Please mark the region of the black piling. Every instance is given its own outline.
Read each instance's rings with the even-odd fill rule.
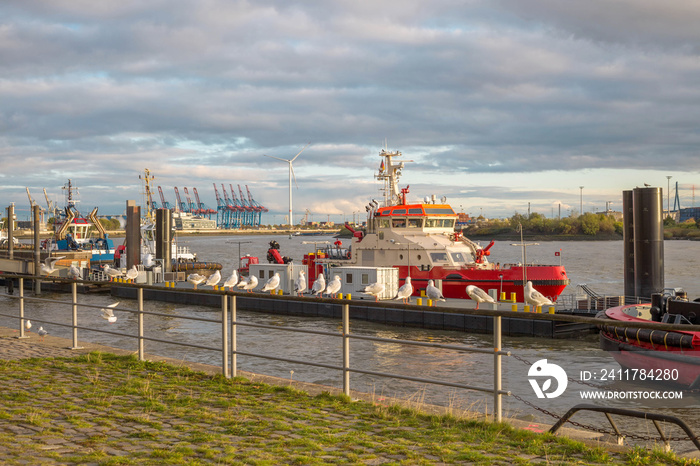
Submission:
[[[636,295],[635,276],[634,243],[634,215],[633,190],[627,190],[622,192],[623,214],[623,237],[624,249],[623,266],[624,288],[624,295],[631,297]]]
[[[635,296],[646,298],[651,298],[651,294],[663,292],[664,285],[664,256],[662,210],[662,189],[657,187],[646,187],[644,188],[635,188],[633,192],[634,216],[634,254]]]
[[[156,212],[155,239],[156,259],[162,259],[164,268],[163,272],[167,273],[172,271],[172,212],[168,209],[157,209]]]

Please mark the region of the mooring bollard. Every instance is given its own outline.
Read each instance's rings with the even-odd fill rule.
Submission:
[[[421,306],[422,304],[422,298],[417,298],[416,301],[418,306]]]
[[[550,305],[548,310],[549,314],[555,314],[555,307]]]
[[[427,299],[427,305],[428,307],[432,307],[433,305],[433,301],[431,299]]]
[[[530,305],[525,305],[524,308],[524,312],[530,312]]]
[[[500,297],[500,301],[506,301],[506,292],[501,292]]]
[[[518,312],[518,309],[517,304],[512,304],[511,307],[511,311],[514,312]]]
[[[511,292],[511,300],[514,304],[516,301],[516,294],[515,292]]]

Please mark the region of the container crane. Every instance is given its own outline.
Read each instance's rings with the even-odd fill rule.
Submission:
[[[164,194],[162,190],[161,186],[158,186],[158,189],[161,201],[161,204],[164,209],[168,209],[171,210],[171,207],[169,202],[165,200]]]
[[[231,211],[225,201],[219,194],[218,190],[215,183],[213,183],[217,205],[217,227],[220,228],[229,229],[231,224]]]
[[[178,209],[182,212],[188,213],[189,212],[189,208],[181,199],[179,191],[177,187],[174,187],[175,195],[176,193],[177,205]]]
[[[257,214],[256,219],[257,217],[257,221],[254,226],[258,227],[261,223],[261,217],[263,212],[267,212],[270,210],[258,203],[254,200],[250,191],[248,185],[245,185],[248,197],[249,204],[253,206],[254,209]]]
[[[191,199],[187,187],[184,187],[183,189],[186,197],[187,203],[189,207],[188,211],[192,213],[193,214],[198,215],[200,214],[199,210],[192,200]]]
[[[249,205],[246,199],[243,194],[242,190],[239,183],[238,188],[240,196],[240,203],[245,212],[244,225],[248,226],[252,226],[254,221],[254,211],[253,207]],[[232,192],[234,187],[231,186]]]
[[[207,215],[210,220],[212,215],[213,214],[217,213],[217,211],[208,207],[200,200],[196,186],[192,188],[194,194],[199,211],[201,215]]]
[[[224,186],[222,182],[222,189],[227,205],[231,211],[233,215],[231,224],[229,228],[240,228],[242,224],[242,216],[241,218],[242,211],[237,202],[233,201],[229,198]],[[234,198],[235,200],[235,193]]]

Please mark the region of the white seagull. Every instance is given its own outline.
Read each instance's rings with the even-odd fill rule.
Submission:
[[[101,316],[103,319],[108,320],[109,323],[113,323],[117,321],[117,317],[114,315],[113,310],[119,303],[120,302],[115,302],[115,303],[108,305],[107,308],[102,308],[101,311]]]
[[[221,278],[221,274],[219,270],[216,270],[214,274],[210,275],[205,284],[206,286],[210,286],[214,287],[220,282]]]
[[[106,264],[103,267],[103,271],[107,274],[110,279],[111,280],[122,275],[123,275],[121,271],[117,269],[115,269]]]
[[[40,326],[39,331],[38,329],[37,333],[41,338],[43,342],[44,337],[49,333],[47,331],[43,329],[44,328]]]
[[[405,278],[405,284],[399,288],[396,299],[394,300],[402,299],[403,303],[406,304],[410,301],[410,297],[413,292],[413,288],[410,276]]]
[[[436,301],[446,301],[442,293],[438,288],[434,286],[434,281],[429,279],[426,289],[426,295],[432,302],[434,306]]]
[[[224,289],[229,287],[229,291],[231,291],[233,287],[237,285],[239,279],[237,271],[234,269],[231,276],[227,278],[223,285],[222,285]]]
[[[265,292],[269,291],[274,292],[279,286],[280,282],[280,278],[279,273],[275,272],[273,276],[269,279],[267,281],[263,287],[261,291],[261,292]]]
[[[194,285],[194,289],[197,289],[197,286],[206,280],[206,276],[200,275],[196,273],[192,273],[187,276],[187,281],[192,284]]]
[[[528,281],[525,289],[524,294],[525,302],[532,305],[535,310],[538,306],[551,305],[554,303],[538,291],[534,289],[531,281]]]
[[[32,326],[32,325],[31,321],[27,319],[25,322],[25,330],[29,333]]]
[[[385,291],[386,286],[382,283],[376,282],[378,283],[373,283],[365,287],[363,291],[364,294],[367,294],[375,297],[375,302],[379,302],[379,295]]]
[[[77,267],[73,265],[71,265],[69,271],[69,276],[75,280],[79,280],[83,278],[82,277],[81,270]]]
[[[66,256],[54,257],[49,256],[45,260],[43,264],[41,264],[41,271],[47,275],[47,276],[56,271],[56,262],[59,260],[64,258]]]
[[[484,302],[491,303],[495,303],[495,300],[486,292],[484,290],[473,285],[466,286],[466,291],[469,297],[473,300],[477,302],[476,309],[479,309],[479,304]]]
[[[331,282],[329,282],[327,286],[325,291],[331,298],[335,298],[338,292],[340,291],[341,287],[341,281],[340,276],[336,274]]]
[[[252,275],[251,275],[247,281],[248,282],[244,282],[244,284],[243,289],[247,292],[252,293],[254,288],[256,288],[258,284],[258,280],[256,276]]]
[[[137,278],[139,273],[137,268],[135,265],[128,269],[125,275],[127,279],[132,281],[136,279]]]
[[[297,296],[303,296],[303,295],[307,288],[307,284],[305,272],[302,270],[301,272],[300,270],[298,277],[295,282],[295,291],[297,294]]]
[[[326,288],[325,275],[322,273],[318,275],[312,286],[311,293],[320,297],[322,297],[323,293]]]

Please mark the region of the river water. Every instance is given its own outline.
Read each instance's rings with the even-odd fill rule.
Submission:
[[[645,399],[643,393],[674,390],[678,388],[644,382],[591,381],[598,389],[581,384],[582,373],[599,373],[620,368],[610,355],[598,349],[598,336],[588,335],[577,339],[561,340],[503,337],[503,347],[514,355],[503,359],[503,387],[518,397],[503,397],[504,415],[531,421],[536,431],[540,422],[551,423],[556,421],[528,404],[562,415],[573,405],[589,401],[581,398],[582,390],[638,392],[637,397],[595,403],[665,413],[681,417],[693,428],[700,430],[700,395],[683,391],[683,400],[656,402]],[[493,383],[493,356],[489,355],[358,340],[351,340],[351,368],[428,378],[489,388]],[[526,247],[527,263],[543,264],[564,263],[572,283],[563,293],[576,293],[576,284],[585,283],[601,294],[622,295],[622,241],[554,241]],[[178,237],[179,246],[189,246],[201,260],[220,262],[223,266],[222,276],[226,277],[237,264],[239,253],[257,256],[264,262],[269,241],[275,240],[281,245],[280,252],[300,262],[304,252],[311,252],[314,246],[304,241],[335,241],[329,237],[246,236]],[[239,326],[238,350],[340,366],[342,359],[341,340],[337,337],[304,334]],[[386,397],[411,398],[422,402],[449,406],[456,410],[471,409],[491,412],[494,397],[489,394],[352,373],[351,389],[375,394],[377,400]],[[155,338],[214,346],[220,345],[220,326],[214,323],[181,320],[177,315],[220,319],[219,311],[211,308],[146,301],[145,310],[167,314],[172,317],[145,316],[146,334]],[[359,321],[351,323],[351,334],[462,345],[489,349],[493,348],[492,336],[389,326]],[[683,287],[691,298],[700,296],[696,273],[700,259],[700,242],[665,241],[665,281],[667,287]],[[342,373],[333,370],[250,357],[238,356],[239,369],[247,371],[342,388]],[[528,374],[530,364],[543,359],[564,368],[570,380],[565,394],[553,399],[537,399]],[[339,320],[271,315],[239,310],[238,321],[341,333]],[[221,356],[215,352],[146,341],[146,352],[190,361],[220,365]],[[79,308],[79,325],[135,335],[136,319],[134,314],[117,311],[118,321],[113,325],[100,318],[98,309]],[[29,319],[71,323],[71,305],[45,302],[27,302],[24,315]],[[133,338],[80,330],[78,339],[126,349],[138,349]],[[522,250],[508,242],[495,242],[490,260],[505,263],[521,261]],[[583,414],[573,419],[609,429],[603,414]],[[107,295],[80,295],[79,302],[102,306],[114,301]],[[17,315],[17,301],[0,295],[0,313]],[[52,335],[71,338],[71,329],[43,323]],[[17,328],[17,320],[0,316],[0,325]],[[69,302],[69,295],[44,293],[43,297]],[[125,299],[118,308],[136,309],[136,303]],[[631,429],[645,423],[621,421],[622,425]],[[642,434],[654,434],[653,425],[644,425]],[[670,435],[685,436],[681,431],[671,430]]]

